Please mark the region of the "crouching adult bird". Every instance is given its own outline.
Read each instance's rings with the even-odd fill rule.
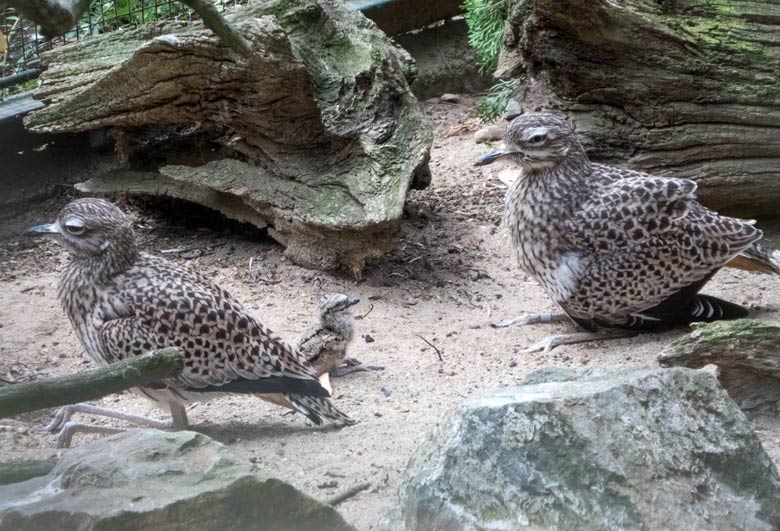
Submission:
[[[547,352],[556,346],[604,338],[629,336],[641,331],[666,329],[695,322],[744,317],[748,312],[744,307],[698,292],[723,265],[770,274],[780,274],[780,263],[756,242],[763,234],[749,221],[722,216],[700,205],[696,199],[697,184],[689,180],[668,178],[592,163],[566,120],[549,113],[527,113],[513,120],[507,127],[502,150],[488,154],[476,164],[481,165],[504,159],[520,168],[520,175],[507,192],[504,217],[521,270],[535,278],[565,314],[527,314],[494,327],[571,320],[587,332],[551,336],[526,350]]]
[[[203,276],[185,267],[139,251],[130,218],[107,200],[87,198],[72,201],[60,211],[55,222],[30,229],[29,234],[57,234],[71,256],[58,283],[58,297],[84,350],[98,364],[107,364],[165,347],[181,347],[185,357],[184,368],[179,377],[132,391],[147,398],[159,407],[170,409],[172,423],[81,404],[67,406],[58,413],[49,428],[60,431],[59,443],[66,446],[75,432],[116,433],[122,429],[79,424],[68,421],[73,412],[83,412],[114,417],[162,428],[184,429],[188,424],[184,407],[188,402],[207,400],[226,393],[265,395],[281,393],[287,401],[317,425],[324,419],[344,425],[354,424],[353,420],[333,406],[327,390],[318,382],[318,374],[307,360],[254,317],[227,292]]]

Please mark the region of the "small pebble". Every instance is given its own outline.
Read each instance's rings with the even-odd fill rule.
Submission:
[[[515,361],[514,359],[510,361],[509,366],[512,367],[516,367],[518,363],[516,359]]]
[[[446,103],[458,103],[460,100],[460,96],[455,94],[445,93],[440,96],[440,101]]]
[[[392,392],[391,390],[385,387],[381,387],[380,392],[386,397],[387,397],[391,396]]]
[[[376,340],[370,335],[366,334],[364,336],[363,334],[364,341],[367,343],[372,343]]]

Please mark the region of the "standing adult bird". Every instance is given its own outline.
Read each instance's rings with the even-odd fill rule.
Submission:
[[[743,317],[749,312],[738,305],[698,292],[723,265],[767,273],[780,274],[780,264],[756,242],[763,233],[753,226],[754,222],[724,217],[697,203],[695,181],[657,177],[649,174],[592,163],[570,126],[561,117],[546,113],[528,113],[513,120],[507,128],[503,150],[487,154],[476,165],[488,164],[503,158],[520,167],[522,173],[507,192],[505,218],[521,270],[535,278],[566,315],[530,314],[494,326],[499,327],[570,319],[588,332],[551,336],[526,351],[548,351],[558,345],[631,335],[639,331],[665,329],[694,322]]]
[[[138,421],[157,427],[185,428],[188,424],[184,407],[189,401],[206,400],[227,393],[271,394],[282,393],[287,401],[318,425],[324,419],[346,425],[355,423],[333,405],[308,361],[255,318],[227,292],[198,273],[164,259],[140,252],[137,247],[131,221],[120,209],[106,200],[87,198],[73,201],[60,210],[55,223],[30,228],[29,234],[57,234],[71,255],[58,284],[58,297],[84,350],[97,363],[103,365],[165,347],[176,346],[183,350],[185,359],[183,372],[178,377],[155,385],[132,390],[171,412],[172,424],[81,404],[63,408],[49,428],[60,429],[60,444],[67,445],[75,431],[110,433],[123,430],[68,423],[71,413],[79,411]]]

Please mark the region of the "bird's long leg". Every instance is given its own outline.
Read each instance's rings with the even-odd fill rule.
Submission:
[[[567,315],[563,314],[544,313],[530,314],[527,313],[510,320],[497,323],[491,323],[492,328],[503,328],[521,325],[539,324],[546,323],[550,323],[570,321],[570,319]]]
[[[120,428],[101,427],[73,422],[69,421],[74,413],[84,413],[115,418],[159,429],[169,429],[173,426],[170,422],[162,421],[148,417],[121,412],[84,403],[65,406],[60,408],[51,422],[46,426],[45,430],[58,433],[58,447],[67,447],[75,433],[79,432],[100,433],[118,433],[126,430]]]
[[[343,364],[333,368],[329,371],[332,377],[342,377],[355,372],[361,372],[375,370],[384,370],[385,366],[371,365],[365,364],[354,358],[348,356],[343,359]]]
[[[524,349],[523,353],[530,353],[539,352],[548,353],[555,347],[568,344],[573,344],[606,339],[614,339],[628,337],[633,337],[639,333],[635,331],[614,329],[594,332],[581,332],[569,334],[551,335],[542,341]]]

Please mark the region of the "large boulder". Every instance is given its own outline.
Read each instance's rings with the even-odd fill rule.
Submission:
[[[668,176],[695,179],[699,184],[699,194],[704,203],[716,209],[751,215],[761,213],[777,215],[780,196],[780,165],[776,164],[780,141],[780,89],[776,74],[780,68],[780,40],[776,39],[780,8],[774,0],[715,2],[708,0],[662,1],[630,0],[512,0],[498,76],[528,76],[518,96],[525,109],[552,108],[570,116],[593,159]]]
[[[592,376],[564,382],[557,381],[489,391],[470,398],[448,416],[412,459],[402,481],[400,508],[389,518],[388,528],[430,531],[552,529],[564,530],[695,529],[770,530],[780,528],[780,477],[742,413],[709,372],[677,368],[637,370]]]
[[[404,202],[410,186],[425,187],[429,180],[428,159],[433,133],[408,85],[416,70],[410,57],[357,11],[333,0],[263,0],[232,10],[226,18],[249,43],[249,53],[238,53],[197,22],[189,24],[169,22],[109,33],[49,52],[44,58],[48,66],[36,95],[49,105],[25,118],[26,127],[36,132],[72,132],[109,128],[116,134],[116,151],[123,168],[80,184],[79,189],[88,193],[133,193],[171,196],[203,204],[232,218],[265,228],[286,247],[287,256],[300,265],[323,269],[345,268],[358,276],[366,259],[386,252],[396,244]]]
[[[102,439],[67,451],[53,470],[46,475],[21,482],[0,486],[0,531],[37,531],[45,529],[64,531],[128,531],[141,529],[175,531],[247,530],[353,530],[334,509],[309,497],[283,481],[266,476],[247,463],[237,460],[222,445],[200,434],[184,431],[174,433],[154,430],[131,430],[125,433]]]

